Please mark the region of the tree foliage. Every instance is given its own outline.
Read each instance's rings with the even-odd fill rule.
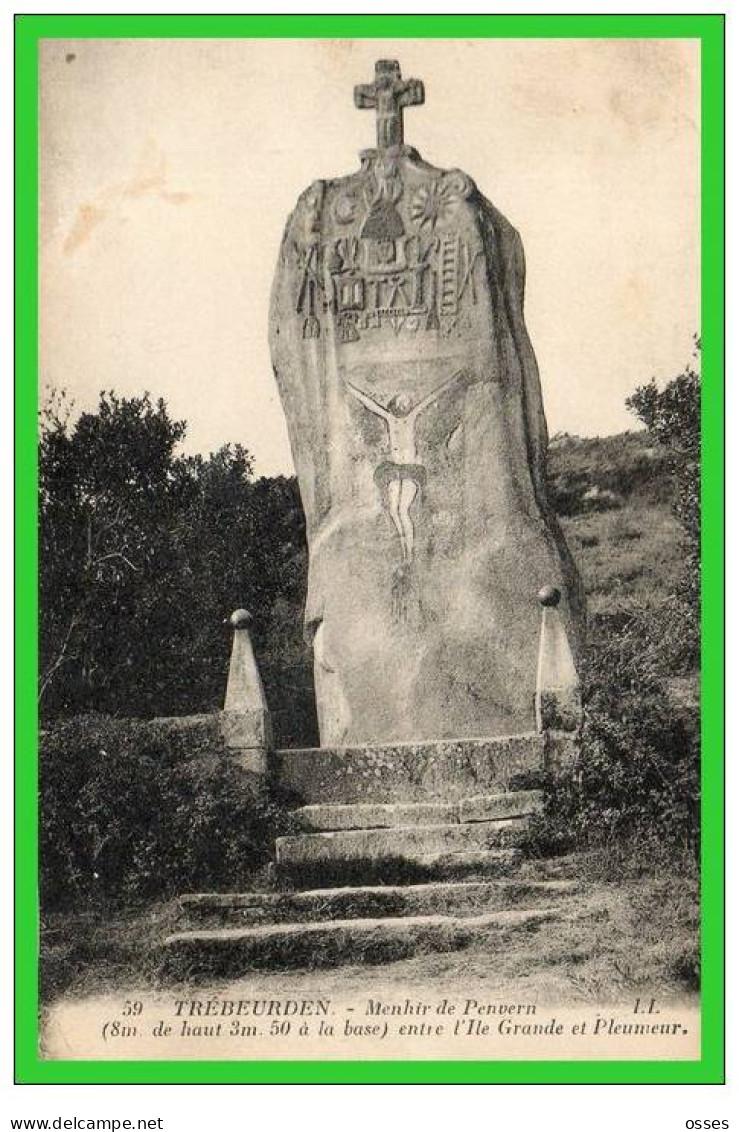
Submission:
[[[42,414],[40,437],[41,680],[40,701],[43,718],[93,711],[146,717],[201,712],[221,707],[231,642],[224,621],[233,609],[245,605],[254,615],[256,648],[264,662],[267,692],[281,738],[288,742],[294,729],[314,730],[307,653],[300,633],[306,566],[304,523],[295,482],[291,479],[254,480],[252,456],[239,445],[226,445],[206,458],[179,452],[187,425],[171,417],[163,401],[144,397],[126,399],[105,391],[95,412],[82,413],[73,425],[63,396],[53,396]]]
[[[667,453],[669,466],[675,487],[674,512],[684,530],[689,551],[697,556],[700,532],[701,381],[699,371],[691,365],[660,390],[655,380],[637,389],[627,400],[627,405]],[[697,339],[695,356],[699,356],[700,343]]]

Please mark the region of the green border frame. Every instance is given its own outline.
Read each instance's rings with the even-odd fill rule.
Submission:
[[[695,1084],[724,1082],[724,805],[723,801],[724,715],[724,15],[157,15],[16,15],[16,558],[16,1081],[23,1084],[208,1083],[625,1083]],[[688,38],[701,40],[702,132],[702,616],[702,1057],[695,1061],[290,1061],[45,1061],[38,1058],[37,763],[37,519],[38,231],[38,41],[47,38]]]

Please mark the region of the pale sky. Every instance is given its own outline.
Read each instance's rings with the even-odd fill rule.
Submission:
[[[100,389],[164,396],[174,416],[189,421],[188,450],[209,452],[227,441],[243,443],[254,455],[259,474],[293,471],[290,451],[266,342],[269,291],[285,220],[299,193],[314,180],[355,171],[359,150],[374,144],[374,114],[353,109],[352,85],[372,80],[375,58],[399,58],[405,76],[425,80],[426,105],[406,112],[406,140],[434,165],[464,169],[521,233],[527,257],[526,319],[539,363],[550,434],[605,435],[635,426],[623,398],[652,375],[663,381],[685,368],[699,324],[699,43],[687,40],[267,41],[263,40],[49,40],[42,46],[41,382],[68,389],[80,410],[94,406]]]

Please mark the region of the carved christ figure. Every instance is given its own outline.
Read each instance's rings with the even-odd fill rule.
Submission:
[[[375,472],[375,478],[379,485],[387,487],[387,507],[400,539],[402,565],[409,566],[413,558],[414,532],[411,509],[426,478],[426,470],[418,461],[415,433],[416,420],[423,411],[439,398],[442,392],[458,380],[465,371],[460,370],[440,384],[414,406],[408,393],[396,393],[385,407],[374,398],[351,383],[344,377],[344,382],[350,392],[364,407],[385,422],[388,432],[389,460],[382,463]]]

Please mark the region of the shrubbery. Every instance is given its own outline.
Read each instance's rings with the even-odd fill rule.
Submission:
[[[592,673],[592,684],[586,691],[585,717],[577,772],[554,779],[546,785],[544,812],[532,822],[527,849],[535,855],[548,855],[580,847],[613,846],[631,842],[636,855],[645,853],[655,865],[654,844],[663,847],[667,856],[679,848],[697,856],[699,845],[699,746],[697,729],[681,717],[662,688],[635,668],[612,669],[599,685],[597,671]]]
[[[674,677],[697,676],[700,651],[700,374],[689,368],[660,391],[654,382],[637,390],[627,403],[647,427],[647,434],[660,448],[672,488],[671,507],[683,530],[683,559],[676,588],[659,606],[634,612],[614,610],[590,623],[584,694],[585,713],[579,773],[550,783],[544,812],[532,823],[529,851],[544,854],[586,845],[622,846],[631,839],[637,852],[654,857],[657,845],[674,852],[677,846],[696,856],[699,848],[700,761],[698,712],[677,703],[669,689]]]
[[[58,723],[42,734],[40,750],[41,820],[40,851],[42,905],[46,909],[122,906],[187,891],[242,889],[251,876],[267,864],[274,838],[286,825],[286,813],[273,802],[250,798],[242,774],[219,744],[192,728],[173,729],[165,724],[89,715]]]
[[[310,654],[301,634],[307,563],[304,519],[294,478],[253,479],[253,458],[239,445],[226,445],[206,458],[181,452],[187,424],[173,419],[162,399],[120,397],[102,392],[96,412],[84,412],[73,422],[62,395],[51,395],[42,413],[40,433],[40,709],[44,722],[92,711],[147,718],[216,710],[222,705],[231,639],[223,621],[234,609],[246,606],[254,616],[253,636],[280,745],[300,745],[316,740]]]

